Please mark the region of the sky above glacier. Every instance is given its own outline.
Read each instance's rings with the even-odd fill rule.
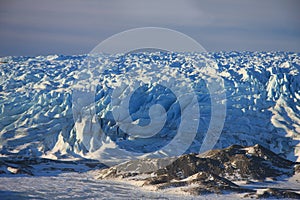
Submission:
[[[112,35],[128,29],[149,26],[169,28],[179,31],[195,39],[208,51],[230,51],[234,50],[267,51],[293,51],[300,52],[300,1],[294,0],[177,0],[115,0],[109,1],[85,0],[54,0],[50,1],[32,0],[0,0],[0,56],[15,55],[31,55],[29,56],[52,54],[82,54],[90,52],[97,44]]]

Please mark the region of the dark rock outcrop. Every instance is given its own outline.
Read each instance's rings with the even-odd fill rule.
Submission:
[[[55,174],[67,172],[83,172],[94,169],[99,169],[106,168],[105,165],[96,160],[88,160],[88,159],[73,161],[54,160],[43,158],[38,158],[22,157],[14,156],[16,157],[10,156],[12,157],[0,157],[0,174],[13,175],[28,175],[33,176],[43,174],[48,174],[50,173]]]
[[[283,176],[289,177],[295,174],[299,167],[296,163],[285,159],[260,145],[245,147],[238,145],[234,145],[227,148],[219,150],[212,150],[202,154],[188,154],[173,158],[171,164],[163,167],[154,167],[153,163],[160,163],[164,159],[154,159],[152,163],[151,159],[130,161],[101,171],[99,173],[98,179],[108,179],[113,178],[129,179],[135,181],[143,181],[143,186],[151,185],[161,190],[174,187],[179,188],[183,191],[194,195],[214,193],[234,192],[239,193],[247,193],[250,195],[256,195],[256,190],[248,187],[240,186],[234,183],[236,181],[244,181],[249,183],[258,182],[264,182],[266,179],[275,181]],[[269,188],[262,194],[255,196],[259,198],[266,196],[277,196],[280,198],[291,198],[298,197],[299,194],[288,190],[277,190]],[[135,168],[132,166],[142,166],[147,167],[150,162],[152,170],[143,170],[143,168]]]

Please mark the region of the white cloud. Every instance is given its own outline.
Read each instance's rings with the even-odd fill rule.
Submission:
[[[58,0],[48,1],[32,0],[14,1],[0,1],[0,40],[1,44],[0,55],[25,55],[35,55],[41,53],[53,52],[71,54],[89,52],[93,46],[92,42],[99,42],[116,33],[132,28],[147,26],[157,26],[175,29],[193,37],[204,45],[209,50],[261,50],[270,49],[279,50],[300,51],[300,22],[299,1],[291,0],[267,0],[263,1],[253,0],[224,0],[164,0],[160,1],[156,0],[121,0],[103,1],[91,0],[87,1],[79,0]]]

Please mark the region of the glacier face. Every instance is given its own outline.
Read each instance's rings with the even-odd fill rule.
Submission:
[[[215,60],[214,68],[224,82],[226,97],[223,102],[226,106],[226,113],[223,130],[214,148],[226,147],[233,144],[252,145],[257,143],[285,156],[292,160],[300,159],[300,57],[299,53],[277,52],[222,52],[202,54],[196,53],[186,53],[147,52],[122,55],[101,55],[92,59],[93,64],[86,70],[86,61],[87,55],[77,56],[65,56],[59,55],[31,57],[9,57],[1,58],[0,99],[0,148],[2,156],[16,154],[23,156],[50,156],[58,158],[82,156],[101,159],[114,158],[113,149],[118,148],[138,154],[153,152],[158,150],[171,143],[176,136],[178,129],[184,118],[181,106],[176,98],[178,94],[167,87],[155,83],[161,80],[166,80],[184,94],[185,90],[184,78],[188,79],[187,85],[194,90],[197,97],[200,112],[197,130],[193,136],[189,146],[185,152],[198,152],[211,122],[212,111],[211,107],[212,97],[205,82],[205,78],[198,72],[201,66],[195,65],[193,61],[206,57]],[[144,80],[148,77],[140,77],[142,70],[146,70],[150,62],[158,66],[168,65],[172,70],[165,73],[152,75],[152,84],[137,85],[129,100],[128,112],[132,115],[130,120],[144,128],[135,133],[131,132],[130,126],[120,128],[117,117],[122,118],[123,111],[119,107],[123,102],[114,96],[122,96],[127,88],[123,85],[132,77],[124,77],[128,71],[135,72],[137,76]],[[94,93],[88,92],[81,88],[84,83],[94,87]],[[192,120],[183,127],[184,132],[188,132],[193,125]],[[82,112],[95,112],[95,117],[85,118]],[[104,148],[109,149],[103,157],[95,157],[95,153],[101,153]],[[161,116],[157,121],[150,120],[152,115]],[[94,66],[105,65],[105,70],[98,70]],[[88,108],[90,103],[94,103],[94,108]],[[150,125],[158,130],[146,128]],[[151,109],[154,105],[158,105],[155,109]],[[160,127],[161,121],[165,123]],[[75,99],[85,100],[80,102]]]

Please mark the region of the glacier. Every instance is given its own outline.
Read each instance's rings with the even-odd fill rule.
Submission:
[[[293,161],[300,161],[300,54],[291,52],[226,52],[204,53],[148,52],[132,53],[125,54],[101,55],[96,57],[87,55],[68,56],[64,55],[55,55],[31,57],[5,57],[0,59],[0,152],[2,156],[44,157],[56,159],[91,158],[100,160],[105,159],[116,160],[118,152],[113,151],[117,148],[131,153],[124,156],[124,160],[129,159],[131,155],[141,155],[157,151],[170,144],[177,134],[177,130],[183,122],[181,106],[176,98],[177,93],[160,84],[154,83],[164,79],[184,95],[186,83],[196,95],[199,106],[192,109],[199,109],[200,115],[194,117],[198,119],[196,131],[190,131],[193,137],[186,137],[188,147],[182,153],[199,152],[204,141],[212,119],[212,96],[203,76],[199,72],[202,66],[194,65],[195,61],[204,58],[209,58],[215,61],[213,68],[218,75],[222,78],[226,95],[223,102],[226,106],[226,115],[224,119],[224,125],[214,148],[223,148],[235,144],[247,146],[259,144]],[[128,101],[129,106],[127,111],[121,110],[122,101],[117,99],[125,94],[126,88],[124,84],[130,77],[122,76],[130,71],[143,81],[150,77],[141,77],[142,70],[147,70],[148,63],[153,63],[157,66],[169,66],[170,71],[160,74],[150,74],[152,84],[138,85]],[[131,116],[130,121],[141,127],[135,134],[131,126],[121,127],[117,120],[126,120],[122,114],[128,111]],[[182,129],[188,133],[195,125],[193,121],[188,121]],[[85,119],[83,112],[94,112],[95,116]],[[98,65],[105,65],[105,70],[99,71],[94,67]],[[93,87],[93,92],[86,91],[83,85]],[[87,70],[86,63],[87,57],[91,63]],[[185,104],[194,104],[193,100],[186,100]],[[152,115],[161,116],[154,121]],[[90,108],[88,104],[93,104],[95,108]],[[190,82],[184,83],[185,78]],[[75,101],[79,98],[84,101]]]

